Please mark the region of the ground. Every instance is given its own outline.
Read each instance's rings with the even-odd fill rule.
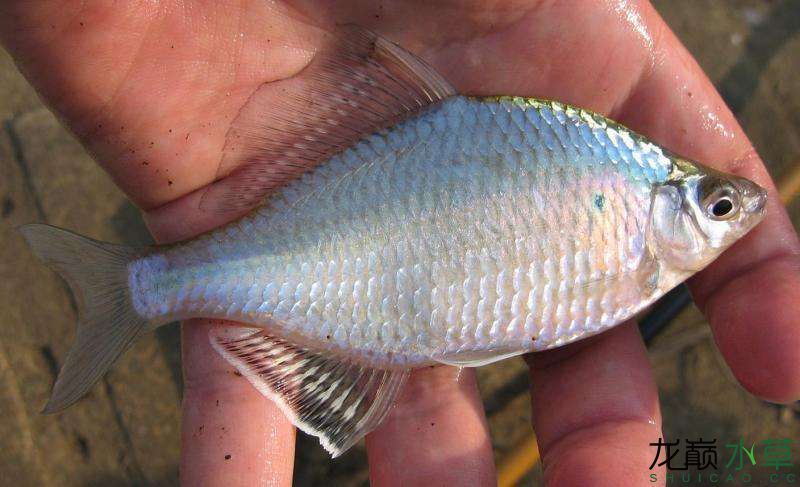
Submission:
[[[172,325],[139,341],[82,403],[54,417],[39,414],[74,333],[75,305],[62,282],[35,260],[13,228],[25,222],[44,221],[104,240],[133,243],[149,240],[137,209],[128,202],[67,131],[41,103],[5,53],[0,49],[0,247],[0,425],[0,485],[44,486],[177,484],[181,383],[177,326]],[[778,182],[800,164],[800,7],[795,0],[659,0],[656,6],[701,64],[729,103]],[[771,406],[748,395],[732,377],[713,344],[703,317],[690,305],[650,345],[650,356],[656,374],[663,405],[665,436],[670,439],[717,439],[721,469],[732,452],[725,444],[800,437],[800,408]],[[504,458],[530,433],[526,372],[520,360],[508,360],[478,371],[498,460]],[[344,485],[363,485],[368,477],[363,448],[356,448],[338,461],[330,461],[313,439],[301,436],[297,451],[296,485],[314,485],[326,482]],[[800,446],[794,444],[794,467],[780,471],[800,473]],[[800,225],[799,198],[789,205],[796,225]],[[538,466],[524,481],[538,485],[541,471]]]

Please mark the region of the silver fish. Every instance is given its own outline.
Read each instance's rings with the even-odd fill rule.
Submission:
[[[445,80],[413,55],[368,32],[355,30],[317,58],[298,80],[288,81],[287,95],[276,101],[274,87],[257,89],[231,126],[217,182],[208,191],[202,205],[205,210],[229,210],[261,204],[247,216],[193,240],[171,246],[135,249],[103,243],[40,224],[20,229],[35,253],[65,277],[82,304],[77,337],[57,380],[46,412],[58,411],[77,401],[141,333],[173,320],[197,317],[219,318],[242,323],[212,330],[211,344],[263,393],[277,402],[298,428],[316,436],[332,455],[339,455],[382,421],[410,369],[432,364],[476,366],[527,352],[552,348],[601,332],[629,318],[706,265],[762,219],[767,192],[747,179],[721,173],[675,155],[601,115],[556,102],[526,98],[458,96]],[[268,195],[266,188],[284,179],[288,184]],[[299,176],[300,167],[319,166]]]

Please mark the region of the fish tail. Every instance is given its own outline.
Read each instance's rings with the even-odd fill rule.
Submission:
[[[140,255],[139,250],[123,246],[100,242],[52,226],[41,224],[27,224],[18,229],[38,258],[61,275],[69,285],[79,305],[79,314],[76,338],[58,375],[50,398],[42,413],[53,413],[64,409],[79,400],[111,366],[119,356],[129,348],[140,333],[147,328],[148,320],[137,313],[133,306],[128,284],[128,264]]]

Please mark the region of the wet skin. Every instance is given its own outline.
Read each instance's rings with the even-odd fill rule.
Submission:
[[[251,92],[262,82],[293,76],[307,64],[320,40],[308,23],[354,22],[372,29],[425,58],[464,94],[509,94],[552,98],[607,114],[678,153],[753,180],[772,192],[765,221],[689,283],[695,299],[713,327],[715,340],[739,381],[752,393],[771,401],[794,401],[800,394],[800,243],[758,155],[704,74],[648,3],[631,0],[408,2],[380,5],[370,0],[321,2],[201,1],[191,3],[165,0],[158,2],[6,2],[0,9],[0,36],[28,78],[77,134],[124,191],[143,209],[151,231],[161,243],[189,238],[235,217],[198,211],[199,189],[213,181],[228,124]],[[641,338],[629,322],[595,338],[528,358],[534,392],[533,421],[540,443],[548,485],[651,485],[646,474],[652,455],[648,444],[661,435],[657,393]],[[209,348],[206,322],[196,320],[183,326],[185,383],[181,477],[188,485],[249,485],[266,482],[291,484],[295,430],[278,409],[245,381],[233,379],[230,367]],[[472,372],[441,367],[416,371],[386,423],[366,438],[373,483],[491,484],[496,476],[487,426]],[[226,426],[226,437],[192,436],[199,426]]]

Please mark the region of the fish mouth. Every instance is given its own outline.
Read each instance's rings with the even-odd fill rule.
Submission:
[[[768,199],[768,191],[760,186],[755,185],[755,193],[752,197],[752,199],[748,205],[747,210],[756,213],[763,213]]]

